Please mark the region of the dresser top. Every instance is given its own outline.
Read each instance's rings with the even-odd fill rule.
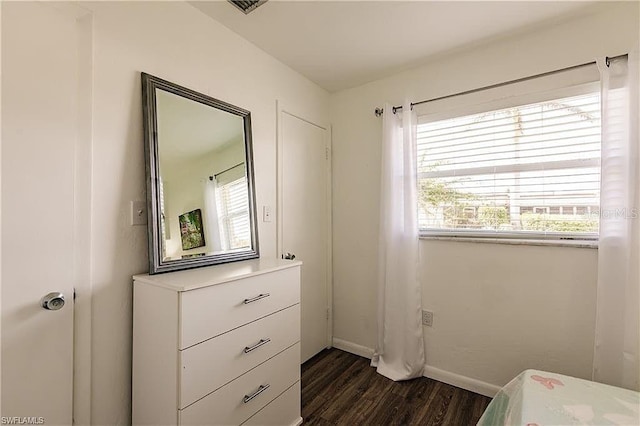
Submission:
[[[286,260],[264,258],[262,259],[251,260],[199,268],[153,275],[145,274],[137,275],[133,276],[134,282],[147,284],[165,288],[176,291],[187,291],[237,280],[302,265],[302,262]]]

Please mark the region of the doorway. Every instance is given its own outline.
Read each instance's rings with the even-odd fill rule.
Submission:
[[[278,251],[281,256],[295,255],[295,259],[303,262],[301,278],[301,362],[305,361],[331,345],[331,231],[330,131],[328,127],[303,118],[284,108],[278,103]]]

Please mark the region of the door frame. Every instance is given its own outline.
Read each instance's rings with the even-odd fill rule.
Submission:
[[[327,280],[326,284],[327,296],[327,336],[326,348],[332,347],[333,333],[333,271],[332,242],[332,130],[331,125],[315,117],[310,117],[305,113],[301,113],[302,108],[296,107],[281,99],[276,99],[276,167],[277,171],[276,186],[276,222],[277,234],[276,255],[280,257],[283,253],[283,220],[282,216],[283,208],[283,153],[282,114],[286,114],[306,122],[325,131],[325,142],[327,159],[326,164],[327,209],[326,213],[327,217]]]
[[[78,37],[78,91],[77,132],[74,150],[73,232],[74,250],[73,280],[74,294],[67,298],[72,300],[69,306],[73,312],[72,383],[72,418],[74,424],[91,424],[91,349],[92,337],[91,330],[92,310],[91,253],[92,155],[93,131],[92,123],[93,111],[93,13],[77,4],[69,3],[55,3],[40,1],[41,6],[53,8],[58,12],[75,20]],[[2,285],[1,278],[2,258],[0,252],[0,289]],[[3,4],[0,2],[0,20],[2,15]],[[3,143],[0,136],[0,148]]]
[[[2,237],[2,198],[0,195],[0,342],[2,341],[1,337],[2,331],[2,314],[1,310],[2,304],[2,254],[1,245]],[[1,188],[2,166],[2,155],[1,157],[2,149],[2,112],[1,103],[2,95],[2,78],[0,78],[0,188]],[[2,408],[1,404],[2,398],[1,386],[2,380],[2,368],[1,349],[0,351],[0,413],[2,413]],[[1,28],[2,16],[2,4],[0,1],[0,26]],[[0,77],[2,73],[2,56],[0,53]],[[1,47],[2,35],[2,31],[0,31],[0,45]]]
[[[93,12],[75,4],[63,4],[65,11],[75,16],[78,33],[78,132],[75,145],[74,172],[74,240],[76,250],[74,264],[74,307],[73,382],[73,405],[72,410],[73,424],[91,424],[92,376],[92,259],[92,194],[93,158],[93,124]]]

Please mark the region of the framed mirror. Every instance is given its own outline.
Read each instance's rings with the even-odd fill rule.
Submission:
[[[145,141],[150,274],[154,274],[255,258],[259,257],[252,152],[251,116],[249,111],[142,72],[143,117]]]

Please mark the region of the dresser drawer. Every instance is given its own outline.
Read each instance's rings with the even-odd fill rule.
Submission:
[[[298,425],[303,422],[300,416],[301,398],[301,394],[300,381],[296,383],[245,422],[242,426],[289,426]]]
[[[179,349],[184,349],[282,309],[300,302],[299,273],[299,268],[289,268],[255,276],[240,280],[180,293],[180,330]]]
[[[181,425],[239,425],[253,415],[299,380],[300,358],[299,342],[293,346],[231,382],[216,391],[179,412],[179,420]],[[263,391],[259,392],[262,386]]]
[[[247,371],[262,363],[300,340],[300,304],[288,308],[196,345],[180,352],[181,378],[181,388],[179,408],[183,408],[222,386]]]

